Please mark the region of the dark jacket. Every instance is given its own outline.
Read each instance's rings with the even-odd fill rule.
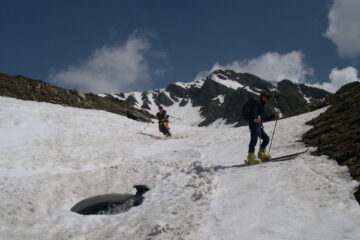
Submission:
[[[276,117],[273,115],[266,115],[265,110],[265,103],[259,99],[250,98],[243,108],[249,108],[246,110],[246,116],[244,116],[249,123],[253,123],[255,119],[259,118],[257,117],[260,116],[262,121],[263,122],[272,120]]]
[[[159,121],[159,123],[162,122],[168,122],[168,118],[169,116],[167,115],[165,110],[161,111],[163,112],[158,112],[156,115],[156,116]]]

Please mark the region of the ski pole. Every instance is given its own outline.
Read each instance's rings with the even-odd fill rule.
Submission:
[[[275,132],[275,131],[277,124],[278,119],[276,119],[273,131],[270,143],[270,145],[269,149],[268,154],[270,154],[271,147],[272,145],[273,139]]]
[[[276,119],[272,135],[269,148],[268,153],[269,155],[271,150],[274,134],[275,134],[275,130],[277,125],[277,120],[278,122],[279,115],[276,118]],[[273,95],[273,98],[275,102],[275,106],[277,107],[274,107],[276,113],[278,114],[280,114],[280,109],[276,106],[278,106],[278,103],[276,99],[275,95]]]
[[[181,118],[175,117],[171,115],[168,115],[171,117],[176,119],[181,120]]]
[[[258,130],[259,144],[259,151],[258,152],[262,151],[261,150],[262,139],[261,136],[262,127],[262,123],[258,123]],[[261,120],[261,116],[257,116],[259,117],[257,118]]]
[[[148,126],[149,126],[151,122],[149,122],[149,124],[148,122],[142,131],[143,133],[145,131]]]

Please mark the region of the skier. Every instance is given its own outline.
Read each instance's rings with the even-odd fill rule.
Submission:
[[[166,110],[161,106],[159,106],[159,111],[156,115],[157,118],[159,122],[159,131],[163,133],[166,137],[170,137],[171,135],[171,134],[169,130],[170,129],[168,124],[169,120],[169,115],[167,115]]]
[[[266,154],[266,148],[269,142],[269,136],[265,132],[262,124],[264,121],[268,121],[274,119],[274,118],[279,119],[279,113],[277,112],[272,116],[266,116],[264,110],[265,104],[269,102],[270,98],[270,94],[263,92],[258,100],[254,99],[255,98],[250,98],[243,108],[243,115],[245,119],[249,122],[249,126],[251,137],[249,145],[249,149],[247,159],[247,163],[252,164],[258,164],[262,160],[271,158],[270,154]],[[256,158],[255,154],[255,149],[257,142],[259,136],[262,140],[258,154],[258,158]]]

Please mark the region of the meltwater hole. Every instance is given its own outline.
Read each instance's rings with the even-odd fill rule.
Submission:
[[[144,199],[143,194],[150,190],[146,185],[135,185],[134,187],[137,191],[135,195],[131,194],[110,194],[95,196],[81,201],[71,208],[71,211],[84,215],[112,215],[121,213],[125,212],[131,208],[137,206],[141,205]]]

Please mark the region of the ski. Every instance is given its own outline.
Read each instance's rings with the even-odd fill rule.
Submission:
[[[299,152],[282,156],[277,157],[269,159],[262,160],[260,163],[253,164],[249,164],[245,162],[244,164],[239,164],[235,165],[225,166],[220,165],[213,167],[215,171],[220,170],[218,169],[236,168],[240,168],[244,167],[253,166],[269,162],[276,162],[285,161],[293,159],[302,154],[307,152],[308,150],[307,148],[306,150]]]
[[[300,152],[295,153],[282,156],[276,157],[277,158],[265,159],[261,161],[263,162],[269,162],[280,161],[284,159],[292,158],[304,153],[308,152],[308,149],[305,150]]]
[[[172,136],[174,135],[167,137],[162,137],[151,134],[146,133],[142,132],[136,132],[139,134],[151,137],[152,138],[158,140],[176,139],[183,139],[189,137],[187,136]]]
[[[138,134],[142,134],[143,135],[148,136],[154,139],[159,140],[163,139],[164,138],[155,135],[141,132],[138,132]]]

